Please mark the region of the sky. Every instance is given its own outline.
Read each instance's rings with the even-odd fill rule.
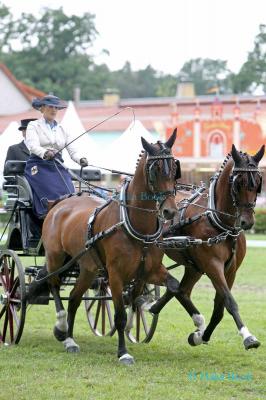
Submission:
[[[92,48],[96,63],[106,63],[111,70],[122,68],[126,61],[130,62],[133,69],[138,70],[150,65],[156,70],[164,73],[177,74],[185,62],[192,58],[209,58],[226,60],[228,68],[237,73],[242,65],[246,60],[248,54],[253,48],[254,38],[259,33],[259,24],[266,24],[266,0],[157,0],[75,0],[71,2],[60,0],[1,0],[2,3],[9,7],[13,15],[18,16],[23,12],[32,13],[37,16],[40,11],[41,7],[56,8],[63,7],[64,12],[68,15],[75,14],[80,16],[86,12],[95,13],[95,25],[100,35]],[[102,49],[108,49],[109,56],[103,54]]]

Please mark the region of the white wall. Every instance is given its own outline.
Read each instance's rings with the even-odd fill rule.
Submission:
[[[9,115],[27,111],[31,108],[29,101],[25,98],[19,90],[8,78],[3,72],[4,71],[0,70],[0,86],[1,90],[0,103],[0,115]]]

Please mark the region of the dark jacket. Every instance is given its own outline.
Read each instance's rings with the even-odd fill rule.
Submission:
[[[12,160],[27,161],[30,155],[30,152],[24,142],[24,141],[20,142],[20,143],[10,146],[8,149],[6,158],[5,163],[10,160]],[[4,175],[6,175],[6,171],[4,167]]]

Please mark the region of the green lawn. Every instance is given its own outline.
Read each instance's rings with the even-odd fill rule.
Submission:
[[[8,348],[4,347],[0,348],[0,400],[15,398],[19,400],[70,400],[118,400],[130,399],[139,400],[158,399],[162,400],[245,399],[266,400],[265,363],[266,356],[265,343],[265,295],[265,265],[266,249],[249,249],[245,261],[238,274],[233,293],[238,303],[241,315],[252,333],[262,341],[262,346],[256,350],[245,351],[232,318],[226,313],[224,319],[215,332],[209,346],[190,347],[187,342],[187,337],[194,329],[192,322],[186,313],[176,301],[172,301],[162,312],[153,340],[148,344],[128,345],[129,352],[135,356],[136,365],[129,367],[119,365],[116,358],[117,337],[100,338],[93,336],[87,325],[83,304],[80,308],[76,322],[75,337],[81,348],[81,353],[77,355],[66,354],[61,343],[57,342],[53,337],[52,330],[55,317],[53,303],[48,306],[31,306],[28,310],[23,336],[18,346]],[[193,299],[208,321],[211,313],[214,291],[205,276],[195,288]],[[175,272],[179,276],[182,272],[182,267]]]

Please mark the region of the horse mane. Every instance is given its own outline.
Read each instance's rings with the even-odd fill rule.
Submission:
[[[218,176],[220,176],[223,171],[225,167],[232,158],[232,156],[231,152],[227,154],[218,172]],[[244,159],[245,157],[247,162],[249,161],[249,157],[251,157],[245,152],[239,151],[239,155]]]
[[[145,150],[141,150],[141,154],[140,152],[139,157],[136,162],[136,170],[142,157],[145,152]]]

